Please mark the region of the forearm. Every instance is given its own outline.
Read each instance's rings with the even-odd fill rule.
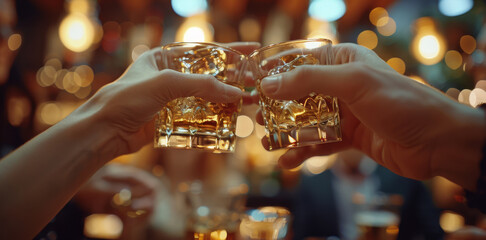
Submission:
[[[70,199],[76,192],[82,183],[107,161],[117,155],[117,141],[114,134],[110,132],[92,116],[83,117],[83,111],[79,111],[39,135],[0,161],[0,221],[2,225],[0,229],[0,239],[30,239],[45,226]]]

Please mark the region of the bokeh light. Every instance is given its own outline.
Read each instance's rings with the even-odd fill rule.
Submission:
[[[196,15],[186,19],[181,25],[178,29],[175,38],[175,42],[213,42],[214,32],[212,25],[207,21],[207,16],[204,14],[200,15]]]
[[[61,41],[65,47],[72,51],[77,52],[82,52],[86,50],[91,46],[94,41],[95,33],[95,29],[91,20],[83,14],[73,13],[64,18],[61,23],[59,29],[59,34]]]
[[[258,41],[260,40],[261,32],[261,27],[257,19],[253,18],[245,18],[240,22],[239,27],[239,32],[242,41]]]
[[[13,126],[20,126],[24,121],[30,114],[31,110],[31,104],[29,100],[24,96],[12,96],[8,98],[6,108],[7,106],[7,112],[8,122]]]
[[[205,0],[171,0],[171,4],[173,9],[175,13],[183,17],[189,17],[203,12],[207,10],[208,6],[207,1]]]
[[[451,50],[446,52],[444,60],[445,60],[446,65],[450,68],[454,70],[457,69],[462,66],[463,60],[462,56],[459,52],[454,50]]]
[[[486,91],[480,88],[476,88],[472,90],[469,96],[469,102],[471,106],[476,107],[481,104],[486,103]]]
[[[430,65],[438,63],[441,59],[443,55],[445,50],[443,44],[436,35],[424,35],[419,37],[414,46],[414,52],[417,59],[423,64]]]
[[[136,61],[137,58],[145,52],[150,50],[150,49],[147,45],[143,44],[142,44],[135,46],[132,51],[132,60],[135,61]]]
[[[317,19],[328,21],[335,21],[341,18],[345,14],[346,10],[346,3],[342,0],[312,0],[309,5],[308,11],[310,16]]]
[[[330,155],[332,156],[320,156],[312,157],[306,160],[303,164],[303,169],[304,173],[310,175],[314,175],[319,174],[328,169],[333,165],[336,159],[335,155]]]
[[[8,47],[11,51],[15,51],[20,47],[22,43],[22,39],[21,35],[16,33],[17,34],[12,34],[8,39],[7,43]]]
[[[62,113],[61,109],[57,103],[53,102],[46,102],[48,103],[44,103],[39,106],[37,111],[39,112],[38,114],[40,122],[41,122],[48,125],[53,125],[58,122],[62,119]]]
[[[468,54],[472,54],[476,48],[476,42],[475,38],[469,35],[465,35],[460,38],[460,46],[463,51]]]
[[[251,118],[245,115],[241,115],[237,117],[236,131],[236,135],[239,137],[244,138],[250,136],[253,132],[254,128],[254,124]]]
[[[372,24],[376,26],[378,26],[378,22],[380,19],[387,19],[388,17],[388,13],[385,9],[381,7],[377,7],[372,10],[369,15],[369,19]],[[384,24],[388,23],[382,20],[380,22],[380,24]]]
[[[458,16],[463,14],[471,10],[474,4],[473,0],[439,0],[438,6],[441,13],[447,16],[453,17],[454,16]]]
[[[381,35],[385,36],[389,36],[393,35],[396,31],[396,23],[393,18],[389,17],[382,17],[384,18],[380,18],[377,23],[377,30]]]
[[[68,8],[69,12],[74,13],[88,14],[93,10],[92,7],[91,3],[87,0],[70,0],[68,3]]]
[[[465,222],[464,217],[456,213],[449,211],[445,211],[441,214],[440,219],[440,225],[445,232],[453,232],[459,229],[464,226]]]
[[[406,66],[405,62],[401,59],[397,57],[393,57],[395,58],[390,58],[387,62],[387,64],[391,66],[394,70],[401,74],[404,74],[406,70]]]
[[[80,87],[88,87],[92,82],[94,78],[94,73],[92,69],[87,65],[81,65],[77,67],[76,67],[74,71],[78,77],[74,79],[75,84],[79,86]]]
[[[359,34],[357,38],[357,42],[358,44],[370,49],[375,49],[378,43],[378,38],[375,32],[374,32],[370,30],[365,30]]]
[[[461,90],[458,96],[458,101],[467,105],[470,105],[469,101],[470,99],[471,90],[467,89],[463,89],[462,92]]]
[[[84,227],[84,235],[89,238],[106,239],[119,239],[122,233],[123,227],[123,223],[119,217],[115,215],[109,214],[92,214],[85,218]]]
[[[69,93],[73,93],[72,94],[78,91],[80,87],[80,86],[75,83],[81,81],[81,77],[75,72],[68,71],[64,76],[62,80],[62,83],[63,89]]]

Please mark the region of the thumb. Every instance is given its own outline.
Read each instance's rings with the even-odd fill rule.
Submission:
[[[266,77],[261,82],[262,93],[271,98],[288,100],[301,98],[313,92],[334,96],[347,103],[355,102],[356,98],[363,95],[361,93],[371,88],[373,84],[371,79],[366,76],[367,71],[371,71],[371,67],[359,62],[336,65],[307,65],[299,66],[291,71]]]
[[[156,89],[158,89],[157,95],[166,102],[181,97],[186,97],[193,96],[200,97],[208,101],[215,102],[235,102],[242,98],[243,93],[241,89],[237,87],[219,81],[214,77],[210,75],[200,74],[188,74],[182,73],[172,70],[163,70],[157,78],[155,82],[157,83]]]

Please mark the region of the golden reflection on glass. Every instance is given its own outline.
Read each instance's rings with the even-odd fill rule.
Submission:
[[[22,42],[22,38],[20,34],[12,34],[8,39],[7,43],[8,47],[11,51],[15,51],[21,46]]]
[[[469,35],[465,35],[460,38],[460,46],[463,51],[468,54],[472,54],[476,48],[476,42],[475,38]]]
[[[109,214],[92,214],[85,218],[84,227],[84,235],[87,237],[101,239],[117,239],[121,236],[123,229],[123,223],[119,217],[115,215]]]
[[[445,55],[445,62],[448,67],[454,70],[455,70],[462,66],[463,60],[462,56],[459,52],[454,50],[449,50],[451,51],[447,51]]]
[[[378,43],[378,38],[375,32],[374,32],[370,30],[365,30],[359,34],[357,38],[357,42],[358,44],[367,48],[372,49],[376,48],[376,47]]]
[[[391,67],[396,71],[401,74],[404,74],[406,70],[406,66],[405,62],[401,59],[397,57],[393,57],[395,58],[390,58],[387,62],[387,64]]]

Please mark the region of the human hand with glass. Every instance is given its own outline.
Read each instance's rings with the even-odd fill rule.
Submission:
[[[290,149],[280,157],[280,165],[286,168],[296,167],[311,156],[331,154],[349,148],[357,148],[385,167],[402,176],[421,180],[436,176],[443,176],[470,190],[475,190],[477,180],[480,174],[478,166],[482,155],[481,150],[486,138],[486,124],[484,112],[456,102],[439,91],[397,73],[372,51],[354,44],[339,44],[331,47],[335,65],[303,65],[291,71],[270,76],[261,80],[260,88],[264,95],[273,99],[298,99],[313,92],[336,96],[340,101],[342,142],[308,146]],[[263,138],[263,145],[268,148],[269,142]],[[257,120],[263,124],[261,116]]]
[[[0,229],[0,239],[29,239],[36,235],[77,192],[82,185],[86,181],[100,168],[110,160],[120,155],[135,152],[145,145],[153,141],[154,117],[165,104],[176,98],[194,96],[213,102],[219,103],[239,101],[243,95],[242,89],[220,82],[213,76],[201,74],[186,74],[166,69],[160,70],[161,49],[153,49],[143,54],[115,81],[105,86],[67,117],[8,155],[0,161],[0,221],[3,225]],[[230,46],[244,53],[249,53],[260,46],[256,43],[234,43]]]

